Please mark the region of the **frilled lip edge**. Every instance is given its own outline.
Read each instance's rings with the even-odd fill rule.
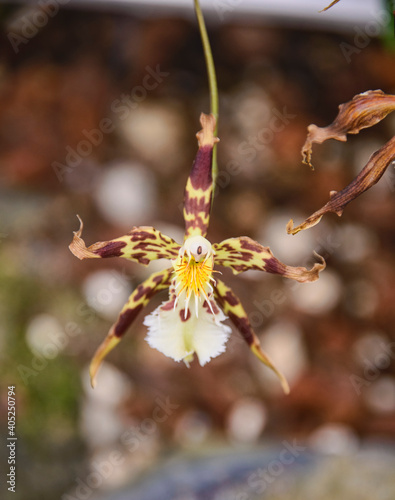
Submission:
[[[218,306],[213,298],[209,299],[210,305],[207,300],[199,301],[197,308],[189,306],[185,315],[185,306],[182,301],[176,301],[175,293],[171,293],[171,298],[164,302],[145,318],[143,323],[149,329],[145,339],[151,347],[178,362],[183,360],[188,367],[196,353],[200,364],[202,366],[225,351],[227,342],[231,333],[231,328],[223,323],[228,318]]]

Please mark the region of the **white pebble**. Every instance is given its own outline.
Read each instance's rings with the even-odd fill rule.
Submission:
[[[97,374],[95,389],[92,389],[89,374],[89,368],[87,367],[82,373],[82,384],[86,395],[89,399],[98,403],[104,406],[114,408],[131,395],[133,388],[132,382],[121,372],[114,366],[107,362],[103,362]]]
[[[250,444],[255,443],[259,438],[266,425],[267,419],[267,412],[263,403],[259,399],[245,398],[236,402],[231,409],[228,416],[227,431],[230,438],[236,442]]]
[[[361,367],[365,367],[367,364],[371,364],[375,365],[379,364],[383,356],[391,356],[392,352],[390,343],[384,333],[374,331],[366,334],[357,339],[353,346],[353,354],[354,358]]]
[[[108,166],[102,174],[95,191],[94,196],[98,207],[106,220],[112,224],[124,227],[130,230],[133,226],[148,224],[155,210],[156,200],[156,188],[153,175],[145,168],[140,165],[129,163],[120,163],[112,166]]]
[[[390,376],[383,376],[376,381],[372,382],[371,386],[366,389],[364,396],[367,403],[371,409],[378,413],[390,413],[395,411],[395,378]]]
[[[372,282],[361,278],[362,279],[357,279],[347,283],[345,293],[345,299],[342,304],[349,313],[358,318],[369,318],[374,314],[379,304],[379,295],[376,288]]]
[[[117,441],[124,428],[124,424],[122,419],[117,411],[117,407],[131,395],[133,390],[133,385],[122,373],[109,363],[103,362],[97,376],[97,382],[94,390],[90,384],[89,370],[87,367],[82,373],[82,385],[84,389],[85,396],[82,403],[82,408],[80,416],[80,426],[81,432],[88,444],[93,448],[110,446]]]
[[[336,240],[339,246],[339,249],[337,253],[337,258],[347,262],[359,262],[363,260],[373,253],[377,245],[377,238],[374,233],[365,227],[357,224],[347,224],[339,226],[339,227],[336,233]]]
[[[320,315],[331,311],[338,303],[341,297],[342,289],[342,285],[340,280],[336,274],[328,270],[325,270],[317,281],[309,283],[287,285],[291,288],[291,300],[296,308],[303,312],[314,315]]]
[[[294,236],[287,234],[286,230],[286,226],[290,219],[289,213],[274,213],[270,218],[259,235],[258,240],[263,246],[269,246],[276,258],[289,265],[301,265],[302,261],[311,258],[316,245],[313,237],[313,233],[308,231],[302,232]],[[292,210],[292,215],[295,221],[304,219],[304,216]]]
[[[68,344],[68,338],[62,326],[56,318],[48,314],[40,314],[31,319],[27,327],[26,334],[26,341],[31,350],[35,351],[49,359],[55,358],[63,348]]]
[[[124,428],[123,423],[113,407],[106,407],[96,402],[84,399],[81,404],[79,428],[82,435],[89,447],[93,449],[112,446],[118,439]]]
[[[268,353],[275,364],[285,376],[290,385],[300,376],[307,366],[307,356],[303,341],[303,337],[301,331],[295,324],[287,321],[280,321],[267,328],[261,338],[261,343],[264,350]],[[273,381],[277,381],[276,375],[271,371],[265,370],[265,372]],[[278,386],[279,391],[282,389]]]
[[[200,444],[206,440],[212,427],[210,418],[204,412],[193,410],[186,410],[177,422],[175,434],[177,439],[181,444],[194,445]]]
[[[308,442],[313,451],[320,453],[332,455],[339,455],[352,454],[358,450],[359,444],[358,438],[354,431],[347,425],[339,423],[329,423],[321,426],[314,431],[310,436]]]
[[[186,126],[185,121],[182,114],[176,106],[158,102],[153,105],[149,103],[142,103],[139,107],[129,114],[127,118],[120,123],[120,131],[131,147],[139,156],[159,170],[161,174],[174,172],[179,168],[181,159],[180,150],[185,140],[184,133]],[[196,131],[199,130],[200,124],[196,119]]]
[[[92,273],[85,278],[82,286],[84,295],[88,305],[103,317],[113,322],[117,318],[119,313],[132,291],[130,275],[121,273],[114,270],[100,270]]]

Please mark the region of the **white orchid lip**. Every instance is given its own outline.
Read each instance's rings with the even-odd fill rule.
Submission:
[[[180,248],[178,256],[173,262],[175,274],[175,283],[176,299],[174,305],[176,307],[180,299],[184,299],[184,317],[187,317],[190,298],[193,295],[195,299],[195,312],[197,317],[199,310],[199,301],[204,299],[210,307],[212,314],[214,314],[210,299],[213,292],[213,288],[210,282],[216,283],[212,276],[214,261],[214,251],[209,241],[205,238],[201,236],[196,235],[190,237],[185,240],[184,245]]]
[[[144,325],[148,327],[146,339],[149,345],[178,362],[183,360],[187,367],[196,354],[200,364],[202,366],[225,351],[227,341],[231,332],[231,328],[223,323],[227,318],[212,298],[210,302],[204,301],[198,301],[198,310],[187,308],[187,317],[181,304],[177,305],[174,288],[170,292],[170,300],[166,301],[154,311],[144,319]]]

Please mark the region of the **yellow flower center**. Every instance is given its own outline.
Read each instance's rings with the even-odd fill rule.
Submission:
[[[177,287],[180,289],[176,292],[178,296],[185,291],[188,298],[192,292],[199,298],[202,293],[207,299],[206,289],[212,275],[213,267],[213,259],[212,256],[205,261],[200,262],[196,262],[193,257],[189,261],[185,256],[175,268],[176,279]]]
[[[185,317],[187,317],[189,301],[193,293],[195,298],[196,315],[198,310],[198,302],[203,296],[211,309],[209,297],[213,291],[210,281],[216,282],[212,277],[214,260],[211,245],[206,239],[201,236],[192,236],[185,241],[183,246],[180,250],[178,257],[173,263],[175,271],[176,290],[177,296],[176,303],[182,294],[185,293]]]

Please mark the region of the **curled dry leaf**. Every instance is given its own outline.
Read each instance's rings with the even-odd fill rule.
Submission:
[[[303,161],[311,166],[312,143],[321,143],[331,138],[341,141],[347,141],[347,134],[357,134],[362,129],[375,125],[383,119],[391,112],[395,110],[395,96],[386,94],[379,90],[374,90],[357,95],[350,101],[339,106],[339,112],[332,125],[321,128],[311,124],[308,128],[308,135],[302,150]],[[358,176],[347,186],[342,191],[330,191],[330,201],[320,209],[314,213],[301,224],[294,228],[292,219],[287,225],[287,234],[295,234],[300,231],[316,225],[325,213],[332,212],[341,216],[346,205],[375,184],[381,178],[389,164],[395,160],[395,136],[371,156],[368,162]]]
[[[309,125],[307,138],[302,148],[302,154],[303,162],[313,168],[311,163],[312,147],[313,143],[322,143],[329,139],[334,139],[345,142],[347,139],[347,134],[357,134],[361,129],[370,127],[376,124],[386,117],[391,112],[395,110],[395,96],[386,94],[379,90],[374,90],[356,95],[352,100],[339,106],[339,112],[333,123],[326,127],[319,127],[313,124]]]
[[[374,153],[373,153],[368,162],[358,176],[347,186],[339,192],[335,191],[330,191],[330,201],[320,209],[314,213],[301,224],[294,228],[292,219],[287,226],[287,230],[288,234],[295,234],[302,230],[306,229],[315,225],[320,221],[323,215],[329,212],[335,213],[339,216],[341,216],[346,205],[378,182],[387,168],[395,159],[395,136],[384,145],[384,146]]]

